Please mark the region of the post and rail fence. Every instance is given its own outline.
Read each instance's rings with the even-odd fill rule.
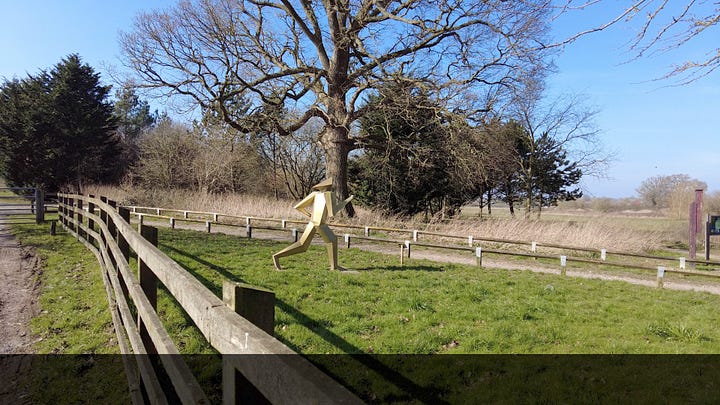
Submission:
[[[57,207],[54,200],[55,196],[51,194],[47,194],[40,188],[12,187],[0,187],[0,224],[16,224],[33,223],[40,224],[45,222],[45,216],[47,213],[54,212]]]
[[[720,278],[720,271],[702,271],[685,269],[687,264],[697,264],[720,267],[720,261],[694,259],[600,249],[508,239],[481,237],[444,233],[414,229],[331,223],[330,227],[339,230],[351,230],[356,233],[344,233],[345,246],[350,248],[351,240],[355,240],[396,245],[400,247],[402,257],[410,257],[413,246],[444,250],[465,251],[475,255],[478,265],[482,267],[482,254],[489,254],[552,260],[559,260],[563,274],[568,263],[572,262],[594,265],[656,272],[659,264],[664,268],[663,273],[672,273],[690,276],[703,276],[711,278]],[[293,237],[297,239],[298,229],[289,225],[304,225],[306,221],[298,220],[232,215],[222,213],[137,206],[126,206],[141,224],[145,218],[155,218],[168,221],[172,229],[180,222],[203,224],[207,233],[217,226],[245,228],[246,236],[251,238],[253,230],[261,230],[283,232],[292,232]],[[631,258],[653,261],[651,265],[608,260],[608,256],[623,259]],[[396,239],[372,237],[371,233],[380,233],[406,235],[409,239]],[[516,249],[487,248],[488,244],[515,245]],[[539,247],[548,250],[561,251],[561,255],[538,253]],[[436,243],[440,240],[454,240],[463,241],[462,245]],[[571,256],[566,252],[581,252],[586,257]],[[670,267],[670,263],[677,263],[677,268]],[[420,237],[427,238],[428,242],[422,242]],[[278,224],[273,226],[267,224]]]
[[[208,403],[207,396],[181,356],[157,312],[157,290],[160,282],[185,311],[212,347],[222,355],[223,404],[236,404],[242,399],[260,403],[362,403],[351,392],[272,336],[274,297],[273,293],[227,281],[223,283],[223,298],[218,297],[187,271],[157,248],[157,229],[143,224],[136,231],[130,224],[130,210],[104,198],[74,194],[59,194],[59,220],[63,228],[76,237],[96,256],[99,261],[121,353],[136,356],[123,356],[131,397],[135,403],[167,403],[178,397],[183,403]],[[171,387],[161,384],[156,368],[161,366],[171,382]],[[129,265],[132,253],[137,257],[137,272]],[[160,362],[155,364],[150,360],[153,354],[160,354]]]

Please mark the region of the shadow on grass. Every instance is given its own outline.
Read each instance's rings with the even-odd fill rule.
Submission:
[[[281,299],[276,299],[276,306],[292,317],[298,322],[311,330],[327,342],[348,355],[342,357],[342,361],[337,362],[338,357],[321,357],[309,355],[309,359],[325,372],[339,380],[358,395],[362,396],[366,400],[371,399],[374,394],[365,392],[362,384],[352,384],[347,380],[352,378],[348,375],[348,370],[362,374],[367,378],[368,373],[372,373],[375,380],[386,386],[391,385],[391,390],[395,399],[417,399],[425,403],[443,404],[448,403],[441,398],[443,391],[436,388],[430,388],[421,386],[396,369],[381,361],[385,357],[366,354],[359,348],[327,328],[319,321],[298,310],[293,306]],[[227,279],[237,282],[244,282],[240,277],[213,263],[184,251],[161,243],[163,248],[183,256],[217,272]],[[183,266],[191,274],[215,294],[222,293],[222,287],[204,277],[196,271]],[[442,271],[429,266],[389,266],[376,269],[400,271],[416,268],[425,271]],[[282,342],[293,350],[299,353],[299,346],[280,337],[276,337]]]

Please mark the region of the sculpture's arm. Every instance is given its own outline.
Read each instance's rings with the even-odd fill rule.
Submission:
[[[293,207],[300,212],[309,217],[311,217],[312,213],[311,212],[307,210],[307,207],[312,205],[314,201],[315,197],[315,193],[313,192],[307,196]]]
[[[337,201],[333,193],[333,198],[331,199],[331,203],[332,205],[329,210],[331,218],[332,217],[334,217],[338,212],[342,211],[345,207],[354,197],[353,195],[342,201]]]

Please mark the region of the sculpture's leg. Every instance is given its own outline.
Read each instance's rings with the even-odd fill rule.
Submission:
[[[309,247],[316,232],[316,228],[313,223],[309,223],[306,228],[299,240],[278,252],[273,255],[273,261],[274,265],[277,270],[281,270],[280,264],[278,259],[280,258],[307,251]]]
[[[327,225],[323,224],[318,227],[318,230],[323,239],[326,243],[330,264],[330,270],[343,270],[338,264],[338,257],[337,253],[338,249],[337,238],[330,228]]]

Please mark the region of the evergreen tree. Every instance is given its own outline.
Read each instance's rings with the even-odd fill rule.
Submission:
[[[2,174],[10,184],[21,186],[37,186],[53,192],[66,185],[73,185],[79,189],[86,182],[113,182],[122,175],[124,162],[119,157],[121,151],[115,132],[117,125],[112,115],[113,107],[107,100],[111,86],[100,86],[99,75],[89,66],[82,63],[79,55],[70,55],[57,64],[49,73],[45,71],[21,81],[5,82],[0,90],[2,97],[0,101],[0,144],[2,148]]]

